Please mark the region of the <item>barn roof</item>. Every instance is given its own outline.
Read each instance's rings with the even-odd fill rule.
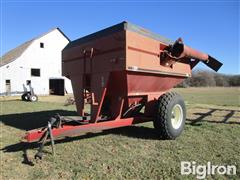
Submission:
[[[57,29],[69,42],[70,40],[59,28],[55,28],[51,30],[33,39],[26,42],[11,50],[6,53],[1,57],[0,62],[0,67],[5,65],[15,60],[22,55],[25,50],[36,40],[55,30]]]
[[[11,50],[2,56],[1,59],[0,66],[6,65],[7,64],[13,61],[19,57],[21,56],[21,55],[29,46],[34,40],[30,40]]]

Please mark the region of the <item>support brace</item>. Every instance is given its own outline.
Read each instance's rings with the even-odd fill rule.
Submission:
[[[47,127],[45,127],[46,130],[42,137],[42,138],[38,141],[41,142],[41,144],[39,148],[37,153],[36,153],[34,157],[36,158],[34,159],[40,158],[38,159],[42,159],[43,153],[43,149],[46,142],[49,136],[51,143],[52,151],[52,155],[55,156],[55,152],[54,139],[52,132],[52,127],[56,122],[57,126],[61,126],[62,122],[60,121],[62,121],[61,117],[57,114],[55,117],[50,119],[50,121],[48,121],[48,123]]]

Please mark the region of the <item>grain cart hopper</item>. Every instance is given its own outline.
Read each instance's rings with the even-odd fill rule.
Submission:
[[[71,42],[66,46],[62,53],[62,67],[63,75],[71,79],[79,119],[74,119],[74,123],[70,123],[70,120],[59,115],[51,119],[48,127],[41,130],[33,130],[28,132],[25,137],[28,142],[38,141],[49,134],[52,139],[62,136],[66,136],[77,135],[81,133],[91,132],[120,127],[148,121],[153,121],[154,126],[161,137],[167,139],[175,139],[182,131],[185,123],[186,113],[184,102],[180,95],[168,91],[186,78],[190,77],[192,68],[200,61],[217,71],[222,64],[209,55],[195,50],[183,44],[183,42],[181,38],[174,42],[140,27],[126,22],[121,23]],[[87,97],[90,104],[90,114],[86,113],[84,101]]]

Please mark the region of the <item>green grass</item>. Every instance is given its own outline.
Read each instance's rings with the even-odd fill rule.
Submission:
[[[30,166],[23,163],[23,154],[24,144],[20,143],[20,140],[27,130],[45,125],[49,117],[58,112],[62,115],[76,115],[75,110],[75,106],[63,106],[62,100],[55,103],[53,99],[49,102],[46,100],[35,103],[23,102],[18,100],[4,101],[1,102],[1,132],[0,136],[1,148],[1,179],[196,179],[195,176],[180,176],[180,161],[195,161],[199,164],[205,164],[209,161],[216,165],[237,165],[237,176],[228,177],[216,175],[214,179],[240,179],[240,113],[239,104],[235,102],[236,96],[236,89],[213,89],[215,93],[212,93],[212,89],[206,90],[202,89],[190,89],[176,89],[186,98],[188,111],[187,116],[188,120],[183,134],[176,140],[172,141],[159,139],[154,130],[151,122],[146,123],[135,126],[110,130],[95,134],[89,134],[77,137],[71,137],[61,140],[56,141],[56,155],[54,159],[51,155],[51,146],[46,146],[43,160],[39,161],[32,159],[34,166]],[[38,145],[33,144],[28,151],[28,155],[33,158]],[[212,114],[208,113],[212,110]]]
[[[174,91],[178,92],[184,96],[186,102],[192,104],[208,104],[224,106],[240,106],[240,88],[228,88],[213,87],[209,88],[175,88]]]

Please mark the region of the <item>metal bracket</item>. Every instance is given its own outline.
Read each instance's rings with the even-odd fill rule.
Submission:
[[[48,124],[47,127],[44,129],[48,128],[47,129],[42,137],[39,141],[40,143],[41,141],[41,144],[39,148],[37,153],[35,154],[34,158],[37,159],[42,159],[44,146],[49,136],[51,143],[52,151],[52,155],[55,156],[55,147],[54,138],[52,132],[52,127],[54,123],[57,123],[59,127],[60,124],[61,126],[61,117],[58,115],[56,115],[55,118],[51,118],[49,122],[48,120]]]

